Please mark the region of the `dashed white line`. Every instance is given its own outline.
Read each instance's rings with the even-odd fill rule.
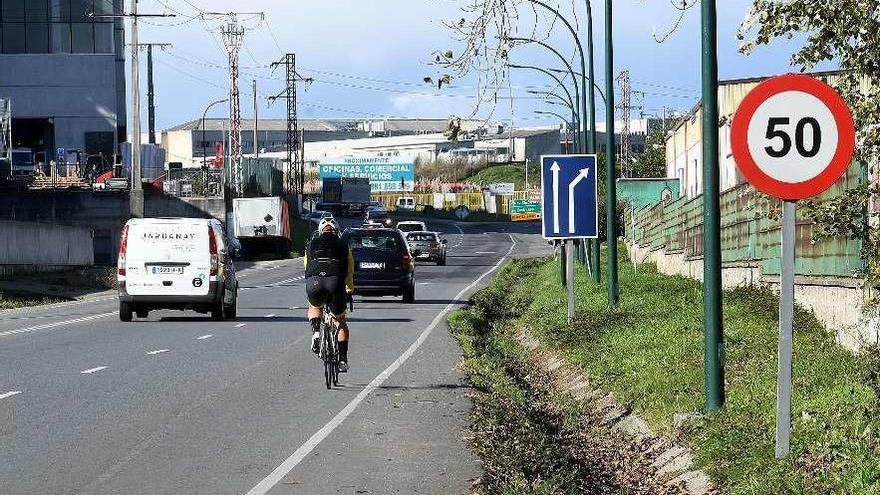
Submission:
[[[20,391],[12,391],[1,394],[0,395],[0,400],[8,398],[23,393]]]
[[[10,336],[13,335],[27,333],[64,326],[104,318],[117,314],[116,312],[109,312],[107,313],[99,314],[75,319],[58,322],[44,324],[20,329],[12,330],[4,332],[0,332],[0,337]]]
[[[274,314],[268,314],[264,317],[267,318],[274,318],[277,316]]]
[[[482,255],[497,254],[496,252],[482,251],[478,251],[474,253],[477,254]]]
[[[205,340],[213,337],[213,334],[205,334],[207,335],[203,335],[197,338],[196,340]]]
[[[234,328],[241,328],[247,325],[246,323],[239,323],[234,326]]]
[[[150,351],[145,354],[149,355],[155,355],[170,352],[170,349],[160,349],[156,350]]]
[[[98,367],[97,367],[81,371],[80,373],[83,374],[92,374],[109,368],[106,366],[100,366]]]

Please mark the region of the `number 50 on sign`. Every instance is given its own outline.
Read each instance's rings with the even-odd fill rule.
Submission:
[[[786,200],[799,200],[817,195],[826,190],[843,174],[850,163],[855,143],[854,123],[847,105],[835,90],[823,82],[808,76],[791,74],[774,78],[759,85],[745,97],[732,122],[731,139],[734,157],[743,175],[755,188],[771,196]]]

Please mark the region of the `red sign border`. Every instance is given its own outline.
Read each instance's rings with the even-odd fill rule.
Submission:
[[[845,101],[834,89],[822,81],[807,75],[799,74],[787,74],[764,81],[746,95],[734,116],[731,126],[731,143],[734,160],[743,175],[755,188],[771,196],[785,200],[798,200],[813,197],[829,189],[843,174],[850,164],[855,146],[855,126],[852,115]],[[762,103],[774,96],[787,91],[800,91],[814,96],[826,104],[834,117],[838,130],[838,147],[831,161],[821,173],[807,181],[792,183],[777,180],[762,171],[755,161],[748,147],[748,128],[755,113]]]

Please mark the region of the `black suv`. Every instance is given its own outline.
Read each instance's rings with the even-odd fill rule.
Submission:
[[[344,231],[343,238],[351,248],[355,263],[354,277],[355,295],[387,295],[402,296],[404,302],[410,303],[415,301],[414,261],[402,233],[395,229],[387,228],[354,228]]]

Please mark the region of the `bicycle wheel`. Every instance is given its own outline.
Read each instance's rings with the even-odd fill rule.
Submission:
[[[333,368],[332,370],[333,365],[332,361],[328,360],[324,362],[324,371],[326,388],[329,390],[332,388],[333,374]]]

